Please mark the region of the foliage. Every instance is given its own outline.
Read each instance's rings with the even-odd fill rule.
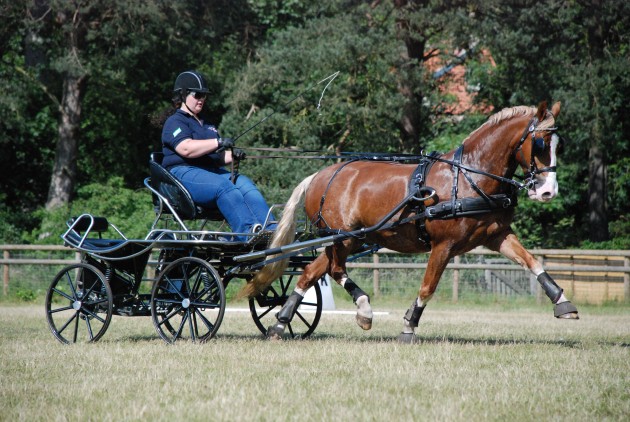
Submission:
[[[529,246],[578,246],[589,236],[589,201],[594,193],[605,206],[612,245],[626,244],[630,223],[628,139],[630,135],[628,100],[630,96],[630,3],[610,0],[478,1],[399,1],[323,0],[318,2],[243,0],[206,2],[146,0],[131,3],[121,0],[72,2],[14,0],[0,6],[3,25],[0,29],[0,131],[6,135],[0,139],[4,154],[0,155],[0,236],[8,242],[43,241],[57,242],[66,218],[78,208],[126,222],[136,219],[137,208],[121,206],[113,212],[85,199],[99,197],[100,184],[113,196],[139,188],[148,173],[148,153],[160,148],[160,129],[150,119],[168,107],[174,77],[183,70],[194,67],[208,76],[212,93],[207,102],[207,113],[225,136],[236,137],[272,113],[276,113],[237,141],[243,147],[297,147],[332,155],[350,151],[391,152],[447,151],[453,148],[486,118],[482,115],[449,116],[444,105],[454,100],[440,88],[444,80],[432,78],[432,56],[448,63],[455,48],[467,48],[466,81],[479,103],[499,109],[507,106],[536,104],[543,99],[563,101],[559,131],[568,141],[559,166],[560,196],[551,204],[541,205],[522,199],[514,225]],[[76,204],[52,214],[40,211],[46,200],[59,136],[60,100],[65,76],[86,74],[78,141]],[[240,171],[254,179],[270,202],[284,202],[297,182],[331,160],[249,159],[242,164]],[[589,191],[589,167],[593,148],[603,149],[608,178],[607,190]],[[412,144],[404,134],[403,121],[412,106],[418,135]],[[317,83],[338,70],[340,75],[323,91],[328,81]],[[143,229],[132,224],[125,228],[139,234]],[[419,45],[421,55],[412,54]]]
[[[142,239],[147,235],[155,216],[149,191],[145,189],[139,190],[133,190],[124,187],[123,178],[115,176],[108,180],[106,184],[94,183],[83,186],[79,189],[77,197],[70,206],[57,208],[50,210],[41,209],[36,212],[41,221],[40,227],[24,237],[27,243],[56,244],[60,243],[60,237],[67,229],[66,220],[86,213],[107,218],[109,222],[117,227],[128,239]],[[111,228],[109,234],[113,237],[119,237]]]
[[[484,46],[488,46],[497,64],[496,68],[475,72],[470,76],[475,78],[480,88],[478,99],[487,101],[498,108],[520,104],[535,104],[542,100],[561,100],[563,105],[559,121],[560,133],[567,139],[564,163],[576,163],[570,179],[565,178],[562,182],[572,190],[572,199],[558,212],[567,216],[575,215],[571,228],[578,236],[568,245],[561,238],[556,239],[566,246],[575,245],[590,232],[593,206],[608,202],[606,219],[613,221],[630,211],[630,202],[626,200],[626,190],[613,178],[608,178],[608,195],[600,188],[588,188],[593,176],[588,172],[596,151],[602,151],[604,164],[612,174],[620,174],[620,168],[627,168],[627,162],[616,162],[628,154],[628,138],[630,134],[627,99],[630,94],[630,58],[628,54],[630,17],[630,8],[628,4],[608,0],[600,2],[585,0],[546,2],[544,7],[535,2],[507,1],[485,2],[476,13]],[[574,198],[576,192],[582,193],[580,198]]]

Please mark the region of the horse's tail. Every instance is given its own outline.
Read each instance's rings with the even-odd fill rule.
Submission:
[[[295,214],[301,200],[317,172],[303,180],[293,191],[289,199],[284,208],[283,215],[271,240],[269,248],[275,248],[294,242],[296,231],[296,221]],[[256,273],[252,280],[246,284],[237,296],[240,298],[245,297],[252,297],[258,294],[283,274],[288,265],[289,259],[284,259],[269,264],[263,267],[260,271]]]

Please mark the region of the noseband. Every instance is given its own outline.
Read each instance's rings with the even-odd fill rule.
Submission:
[[[556,133],[557,131],[557,127],[553,127],[541,130],[539,130],[537,126],[539,122],[538,117],[533,117],[526,127],[515,151],[515,155],[519,153],[525,158],[523,153],[522,146],[528,138],[529,134],[531,134],[530,138],[532,143],[530,151],[530,165],[529,172],[526,172],[522,178],[525,186],[529,189],[535,185],[535,179],[536,175],[547,172],[556,172],[556,166],[550,166],[539,169],[538,168],[535,162],[535,158],[536,154],[544,151],[545,145],[544,138],[536,138],[535,134],[542,131]]]

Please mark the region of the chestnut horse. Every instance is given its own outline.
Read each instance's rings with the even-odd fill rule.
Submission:
[[[400,342],[411,342],[423,311],[430,300],[450,259],[481,245],[499,252],[532,272],[554,305],[556,318],[578,319],[577,310],[539,262],[524,248],[511,228],[517,191],[526,189],[530,199],[542,202],[550,201],[557,195],[556,158],[560,142],[555,122],[560,110],[560,103],[556,103],[549,111],[545,101],[537,108],[521,106],[502,110],[469,135],[459,148],[441,156],[428,156],[430,163],[423,174],[416,171],[418,165],[376,161],[354,161],[335,164],[308,177],[293,191],[269,247],[274,248],[294,242],[296,209],[302,197],[307,215],[313,225],[327,234],[354,232],[328,246],[313,262],[306,266],[294,290],[277,316],[278,322],[268,328],[268,337],[281,338],[285,327],[291,320],[306,291],[327,273],[351,294],[357,307],[357,323],[364,329],[370,329],[373,315],[368,296],[347,276],[345,259],[364,244],[374,244],[403,253],[431,252],[422,284],[417,296],[404,316]],[[267,264],[245,287],[243,293],[251,296],[262,290],[282,274],[287,265],[285,260]],[[522,168],[525,175],[525,184],[512,180],[518,167]],[[356,235],[358,229],[377,226],[375,230]],[[415,194],[412,178],[423,180]],[[382,226],[378,225],[395,209],[400,209]]]

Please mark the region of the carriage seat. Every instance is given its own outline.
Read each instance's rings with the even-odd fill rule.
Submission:
[[[186,220],[205,219],[221,221],[225,219],[218,209],[213,209],[205,208],[195,204],[190,194],[180,181],[175,178],[169,171],[162,167],[163,152],[152,152],[149,163],[151,176],[150,183],[151,187],[161,194],[181,219]],[[160,207],[161,199],[153,192],[153,203],[157,211]],[[162,208],[162,213],[171,213],[171,209],[167,206]]]

